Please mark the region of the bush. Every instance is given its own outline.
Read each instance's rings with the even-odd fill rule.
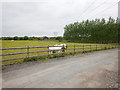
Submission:
[[[31,58],[26,58],[25,57],[24,62],[36,61],[40,59],[37,57],[33,57]]]
[[[25,57],[24,62],[36,61],[41,60],[48,60],[48,57],[46,56],[40,56],[42,57],[38,57],[26,58]]]

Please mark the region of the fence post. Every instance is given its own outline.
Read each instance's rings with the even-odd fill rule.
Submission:
[[[105,47],[105,42],[103,48],[104,50],[106,46]]]
[[[97,50],[97,44],[96,46],[96,52]]]
[[[74,55],[75,53],[75,44],[74,46]]]
[[[49,56],[49,44],[47,48],[48,48],[48,58]]]
[[[104,44],[104,48],[106,51],[106,44]]]
[[[29,46],[27,46],[27,57],[29,57]]]
[[[108,48],[108,44],[106,44],[107,50]]]
[[[84,43],[83,45],[83,54],[84,52]]]
[[[101,46],[101,51],[102,49],[102,44]]]
[[[91,47],[91,43],[90,46],[90,53],[92,51]]]

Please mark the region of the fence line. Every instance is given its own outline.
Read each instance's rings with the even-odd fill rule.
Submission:
[[[25,47],[11,48],[0,48],[0,50],[3,50],[1,51],[5,50],[9,50],[22,49],[26,49],[27,52],[22,52],[14,53],[0,54],[0,56],[4,56],[15,55],[23,54],[27,54],[27,56],[26,57],[14,58],[10,59],[0,60],[0,62],[8,61],[20,59],[30,58],[34,57],[47,56],[54,55],[58,54],[58,53],[49,54],[49,50],[50,52],[49,47],[60,47],[58,46],[43,46],[31,47],[27,46],[29,47]],[[62,49],[58,51],[67,50],[74,50],[70,52],[65,52],[59,53],[60,54],[69,53],[83,52],[84,53],[86,51],[90,51],[97,50],[106,49],[115,48],[119,47],[116,45],[104,44],[90,45],[92,44],[89,45],[67,45],[67,47],[74,47],[72,48]],[[41,55],[31,56],[28,54],[33,53],[40,53],[41,52],[48,52],[48,54]],[[35,51],[31,51],[29,50],[33,48],[47,48],[48,50]],[[85,50],[88,49],[90,50]],[[75,51],[78,50],[80,51]],[[79,48],[77,47],[79,46]]]

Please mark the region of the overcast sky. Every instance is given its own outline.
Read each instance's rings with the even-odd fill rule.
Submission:
[[[2,15],[0,13],[0,20],[2,16],[2,25],[1,22],[0,24],[2,27],[2,36],[26,36],[24,35],[31,36],[54,36],[54,32],[58,32],[57,36],[62,36],[64,32],[64,26],[68,24],[73,23],[77,21],[83,21],[81,20],[100,18],[104,18],[108,19],[109,16],[113,16],[111,17],[116,18],[118,17],[118,7],[117,2],[120,0],[38,0],[9,0],[5,0],[0,3],[0,8],[2,11]]]

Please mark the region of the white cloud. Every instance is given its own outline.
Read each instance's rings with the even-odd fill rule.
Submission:
[[[21,36],[25,35],[32,36],[34,35],[39,36],[47,35],[48,36],[52,36],[54,35],[53,32],[57,31],[59,35],[63,35],[64,29],[63,29],[66,24],[72,23],[76,21],[80,21],[84,19],[90,19],[106,17],[105,18],[112,16],[115,18],[117,17],[117,5],[108,10],[107,9],[104,13],[96,14],[108,7],[109,7],[118,2],[118,0],[96,0],[94,4],[82,15],[82,12],[95,0],[38,0],[40,1],[36,0],[23,0],[27,2],[22,2],[18,0],[17,1],[17,2],[14,0],[7,1],[9,0],[4,0],[2,7],[3,13],[2,11],[3,18],[2,16],[3,22],[2,21],[3,27],[3,36],[14,36],[16,35]],[[98,6],[104,2],[104,4],[99,7],[100,8],[94,9]]]

